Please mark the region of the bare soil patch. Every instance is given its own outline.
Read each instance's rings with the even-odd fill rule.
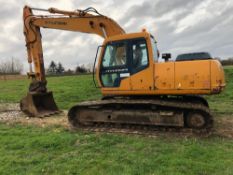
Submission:
[[[29,125],[36,125],[42,127],[50,126],[51,125],[59,125],[68,128],[68,123],[66,115],[67,113],[68,112],[64,111],[62,113],[49,117],[41,118],[29,117],[26,115],[21,111],[20,112],[19,104],[5,103],[0,103],[0,122],[3,122],[9,124],[15,123],[19,123]]]
[[[215,118],[215,125],[214,130],[217,135],[226,137],[231,138],[233,138],[233,114],[229,115],[223,115]]]

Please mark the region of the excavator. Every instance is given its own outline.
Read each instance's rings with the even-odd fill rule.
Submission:
[[[70,124],[75,128],[84,127],[91,127],[99,124],[113,127],[117,126],[126,127],[142,126],[143,127],[168,127],[189,128],[197,130],[213,128],[213,116],[209,108],[208,101],[202,96],[222,93],[225,85],[224,71],[219,61],[214,59],[204,59],[177,61],[170,61],[171,54],[167,53],[161,55],[164,61],[159,61],[159,52],[157,46],[157,42],[152,34],[145,29],[136,33],[126,33],[123,28],[112,19],[99,13],[96,9],[90,7],[84,10],[67,11],[54,8],[44,9],[36,8],[25,6],[23,12],[24,33],[25,37],[29,67],[28,76],[31,80],[28,93],[20,102],[20,106],[21,110],[30,116],[39,117],[48,116],[60,112],[53,97],[53,93],[47,89],[47,82],[45,74],[44,62],[42,46],[42,37],[40,32],[40,28],[64,30],[99,35],[104,39],[103,43],[98,47],[94,62],[93,71],[96,75],[96,79],[93,72],[93,82],[97,81],[96,86],[101,89],[102,99],[95,101],[87,101],[79,103],[70,108],[68,112],[68,119]],[[47,15],[35,15],[32,11],[42,11],[48,13]]]

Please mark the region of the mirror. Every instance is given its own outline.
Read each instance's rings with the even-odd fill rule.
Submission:
[[[171,57],[171,53],[164,53],[163,52],[162,57],[165,61],[166,63]]]

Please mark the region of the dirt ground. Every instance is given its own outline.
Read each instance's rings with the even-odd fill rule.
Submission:
[[[3,81],[10,80],[16,80],[21,79],[25,79],[28,77],[25,75],[0,75],[0,80],[5,80]]]
[[[18,123],[26,125],[36,125],[40,127],[45,127],[53,125],[61,126],[68,129],[70,128],[67,118],[67,111],[63,111],[62,113],[48,117],[42,118],[35,118],[29,117],[22,112],[21,112],[19,108],[19,104],[9,103],[0,103],[0,122],[2,123],[11,124]],[[215,119],[215,124],[213,130],[209,136],[214,136],[212,135],[229,138],[233,139],[233,114],[231,115],[226,115],[216,116]]]
[[[52,125],[57,125],[62,126],[66,128],[70,128],[69,127],[67,119],[67,113],[68,112],[64,111],[60,114],[54,115],[50,117],[41,118],[37,118],[29,117],[27,115],[20,111],[19,104],[11,103],[0,103],[0,122],[10,124],[18,123],[28,125],[36,125],[42,127],[44,127]]]

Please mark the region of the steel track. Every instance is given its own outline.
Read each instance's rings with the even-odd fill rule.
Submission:
[[[175,134],[190,135],[207,136],[211,135],[213,131],[211,128],[207,129],[198,129],[184,128],[166,127],[162,127],[154,126],[156,127],[146,126],[134,126],[130,125],[126,126],[127,125],[121,126],[117,125],[115,126],[112,124],[105,124],[107,123],[102,124],[98,123],[99,124],[93,124],[93,126],[85,126],[73,127],[73,125],[70,127],[74,130],[85,132],[89,132],[106,133],[111,133],[133,135],[152,136],[150,137],[156,136],[159,134]]]
[[[191,101],[187,101],[178,99],[106,99],[108,100],[90,101],[81,103],[71,108],[68,114],[70,124],[76,129],[80,129],[84,131],[116,133],[134,134],[143,135],[153,135],[153,133],[157,133],[162,131],[166,132],[185,133],[191,134],[189,133],[200,134],[206,134],[210,133],[213,126],[213,117],[209,110],[208,106],[195,100]],[[77,123],[77,117],[76,115],[77,111],[90,109],[97,108],[102,109],[109,108],[113,110],[122,110],[122,106],[126,106],[128,105],[139,106],[144,105],[149,106],[163,107],[164,109],[181,110],[187,112],[194,112],[198,111],[198,112],[202,113],[205,118],[206,123],[204,128],[197,129],[187,128],[184,124],[184,127],[155,126],[153,125],[141,125],[140,123],[136,124],[131,124],[104,122],[99,122],[92,121],[91,125],[85,126],[81,123]],[[121,108],[119,109],[119,105]]]

